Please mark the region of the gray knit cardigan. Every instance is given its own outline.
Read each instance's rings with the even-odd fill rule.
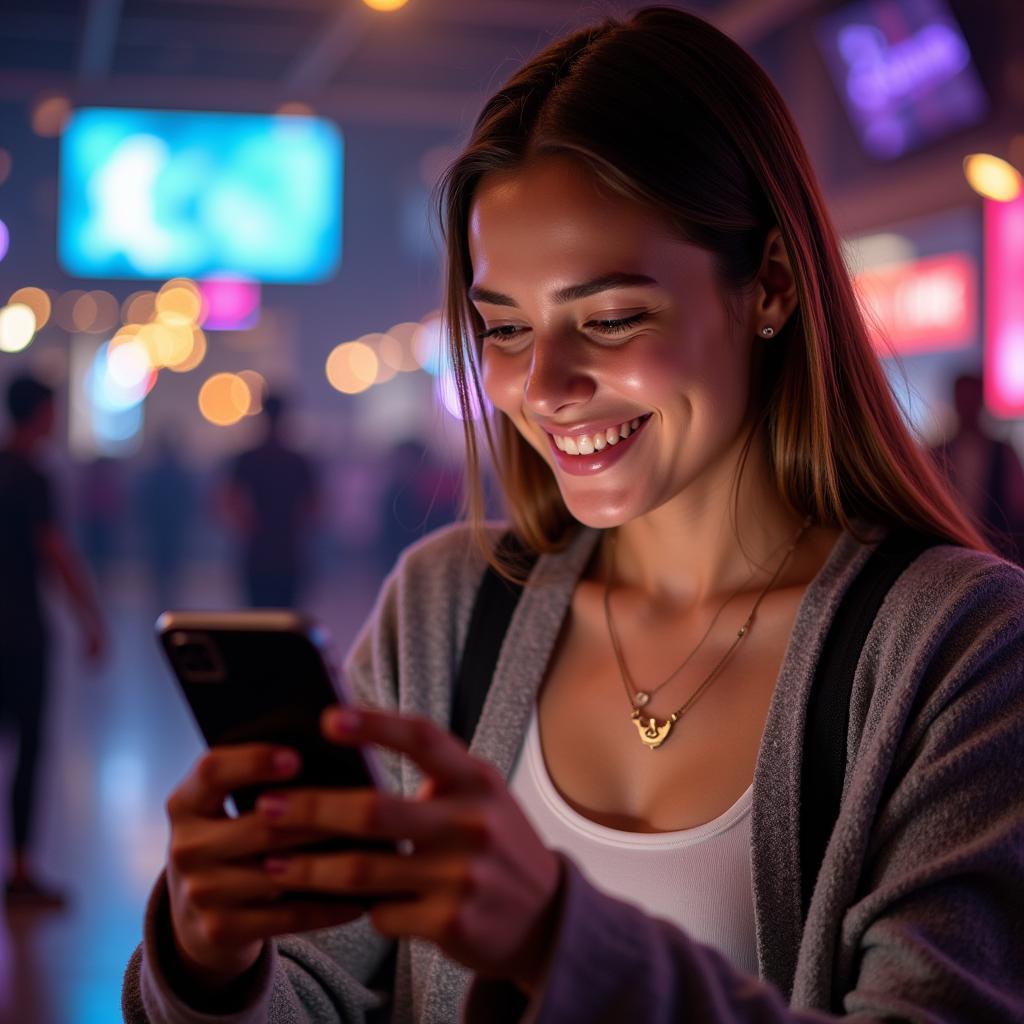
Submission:
[[[803,597],[770,706],[754,772],[751,847],[759,979],[741,973],[716,951],[596,890],[565,861],[555,953],[545,983],[529,1005],[511,984],[477,980],[423,941],[400,942],[390,992],[369,983],[392,947],[362,919],[349,925],[269,942],[246,985],[221,1012],[199,1012],[169,980],[161,962],[168,932],[166,883],[159,879],[147,908],[143,942],[128,965],[123,996],[125,1021],[155,1024],[456,1021],[462,1013],[471,1021],[618,1022],[817,1022],[837,1019],[826,1008],[841,1005],[845,1019],[860,1021],[1024,1022],[1024,572],[993,557],[945,545],[928,550],[899,578],[887,597],[866,642],[855,675],[848,736],[848,760],[840,811],[803,928],[800,914],[799,809],[802,739],[808,693],[820,647],[841,596],[872,550],[843,534]],[[348,681],[363,701],[447,721],[450,690],[483,566],[464,526],[437,533],[405,552],[347,660]],[[583,529],[564,552],[540,557],[511,623],[471,749],[508,775],[514,766],[542,679],[579,577],[599,535]],[[411,764],[385,760],[394,787],[411,795],[421,780]]]

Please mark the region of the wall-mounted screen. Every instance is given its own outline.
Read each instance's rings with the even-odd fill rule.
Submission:
[[[989,106],[966,41],[945,0],[859,0],[823,18],[819,24],[819,42],[842,99],[865,148],[878,159],[893,159],[958,129],[976,123],[986,115]]]
[[[61,263],[72,276],[122,278],[203,277],[214,274],[237,274],[262,282],[291,283],[322,281],[332,273],[340,261],[342,232],[343,140],[335,124],[317,117],[101,108],[81,108],[74,113],[62,137],[58,244]]]

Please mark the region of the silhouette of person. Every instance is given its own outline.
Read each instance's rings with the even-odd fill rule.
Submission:
[[[156,437],[153,457],[140,473],[136,490],[136,503],[142,535],[144,553],[150,572],[157,604],[164,610],[179,602],[178,588],[187,537],[195,506],[195,484],[193,475],[179,455],[177,445],[169,432],[163,432]]]
[[[269,395],[264,402],[262,416],[265,432],[262,442],[237,456],[231,467],[223,495],[223,508],[229,523],[242,540],[241,575],[249,603],[255,607],[296,607],[307,574],[309,530],[317,518],[318,480],[311,459],[288,444],[286,424],[287,404],[281,395]]]
[[[985,429],[982,419],[984,408],[983,382],[977,375],[964,374],[954,381],[954,403],[959,422],[957,432],[934,451],[971,515],[984,529],[995,547],[1006,557],[1019,562],[1024,551],[1024,474],[1018,456],[1010,444],[992,437]]]
[[[79,619],[88,658],[98,660],[106,644],[103,619],[86,570],[59,523],[50,480],[38,460],[39,452],[52,433],[55,418],[54,391],[31,376],[19,376],[10,382],[6,398],[12,427],[0,452],[0,606],[0,719],[6,732],[13,732],[18,748],[11,798],[13,825],[13,861],[9,867],[6,893],[8,904],[59,908],[66,900],[60,892],[42,885],[32,869],[29,853],[44,714],[48,690],[49,636],[40,590],[43,575],[50,572],[61,585]]]

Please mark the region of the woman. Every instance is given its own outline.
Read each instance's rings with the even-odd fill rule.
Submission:
[[[1022,823],[1024,584],[1017,570],[989,554],[906,431],[872,354],[837,244],[791,119],[767,78],[738,47],[694,16],[655,7],[563,39],[532,60],[489,102],[443,186],[451,347],[466,412],[479,400],[476,371],[493,409],[493,447],[517,536],[539,555],[508,631],[470,753],[446,732],[452,685],[485,562],[463,527],[437,534],[405,553],[347,663],[348,679],[373,711],[325,716],[324,733],[337,742],[383,746],[399,796],[339,792],[270,794],[253,815],[224,819],[222,801],[232,787],[287,778],[297,767],[290,753],[252,746],[208,753],[169,800],[172,835],[168,868],[149,905],[144,944],[128,970],[128,1019],[270,1021],[371,1020],[391,1000],[394,1020],[469,1019],[823,1021],[829,1008],[865,1019],[1008,1021],[1024,1017],[1024,833]],[[837,604],[881,537],[898,527],[941,538],[896,581],[862,651],[852,695],[845,793],[804,927],[799,892],[799,756],[808,685]],[[288,853],[301,840],[331,832],[412,841],[413,855]],[[490,559],[505,527],[477,529]],[[468,432],[469,467],[475,476],[478,450]],[[338,894],[371,900],[369,914]]]

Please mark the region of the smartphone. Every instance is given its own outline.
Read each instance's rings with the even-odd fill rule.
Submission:
[[[237,812],[251,811],[259,794],[266,788],[299,787],[361,788],[379,786],[382,778],[371,751],[332,743],[321,734],[320,715],[330,705],[351,703],[340,678],[333,673],[326,651],[326,633],[309,618],[288,610],[248,610],[224,612],[166,611],[156,621],[157,636],[179,686],[208,745],[215,746],[264,741],[293,748],[301,755],[301,773],[285,782],[246,787],[231,793]],[[381,845],[343,840],[331,845],[348,847]]]

